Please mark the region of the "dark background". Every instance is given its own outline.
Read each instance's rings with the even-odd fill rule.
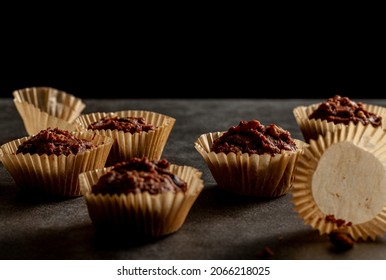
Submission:
[[[132,11],[103,8],[96,10],[91,8],[65,11],[61,9],[55,11],[55,17],[47,18],[46,14],[23,14],[18,17],[18,24],[11,24],[7,21],[1,35],[0,70],[0,97],[12,97],[12,90],[35,86],[51,86],[83,98],[323,98],[338,94],[355,98],[386,98],[385,69],[385,44],[383,38],[383,16],[375,15],[377,9],[373,7],[367,11],[360,5],[355,12],[345,7],[318,7],[317,13],[311,8],[306,12],[303,7],[295,13],[288,13],[287,7],[271,10],[254,10],[248,13],[244,10],[233,13],[222,13],[212,9],[207,11],[200,9],[200,13],[158,13],[158,7]]]
[[[213,53],[181,53],[176,52],[165,57],[165,53],[149,53],[132,59],[110,56],[105,57],[98,55],[80,54],[80,59],[71,58],[63,59],[60,53],[52,55],[52,59],[42,58],[37,61],[29,58],[4,68],[0,78],[0,97],[11,97],[13,90],[35,86],[51,86],[68,92],[82,98],[249,98],[326,98],[336,94],[357,98],[384,98],[386,90],[383,66],[370,65],[365,61],[347,61],[337,56],[326,59],[311,57],[307,58],[287,57],[284,53],[252,60],[247,57],[232,58],[213,51]]]

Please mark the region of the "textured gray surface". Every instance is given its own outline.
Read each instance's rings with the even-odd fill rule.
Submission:
[[[28,197],[20,193],[4,167],[0,164],[0,259],[136,259],[140,260],[151,259],[198,259],[258,259],[264,246],[269,246],[274,253],[273,259],[386,259],[386,243],[384,238],[380,237],[374,241],[357,242],[352,250],[341,253],[334,251],[326,236],[319,236],[318,232],[304,224],[293,209],[290,194],[271,200],[261,200],[230,195],[218,189],[205,163],[194,147],[194,141],[203,133],[225,130],[243,119],[258,119],[264,124],[275,123],[290,131],[294,138],[303,139],[292,114],[292,109],[299,105],[307,105],[319,101],[314,99],[271,99],[127,99],[104,100],[85,99],[86,107],[83,113],[125,110],[147,110],[169,115],[177,119],[162,155],[173,163],[194,166],[202,171],[205,187],[192,208],[184,224],[180,230],[166,237],[155,240],[142,240],[121,234],[97,232],[90,220],[83,197],[50,201]],[[0,98],[0,144],[25,136],[24,126],[11,98]],[[373,100],[362,100],[377,105],[386,106],[386,100]]]

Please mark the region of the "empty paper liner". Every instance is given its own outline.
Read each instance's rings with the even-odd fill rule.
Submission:
[[[322,234],[328,234],[336,230],[347,232],[354,240],[370,238],[374,240],[378,236],[383,236],[386,229],[386,135],[384,130],[375,128],[370,125],[365,126],[360,123],[356,126],[352,123],[320,136],[315,140],[311,140],[309,145],[304,149],[304,153],[300,156],[294,172],[293,188],[291,192],[294,208],[304,220],[305,224],[309,225],[316,229]]]
[[[16,90],[12,93],[14,97],[13,101],[22,119],[28,135],[33,135],[44,129],[50,127],[54,128],[57,127],[64,130],[75,131],[76,127],[74,123],[75,119],[79,116],[85,107],[85,105],[80,98],[78,98],[73,95],[63,91],[49,87],[33,87]]]

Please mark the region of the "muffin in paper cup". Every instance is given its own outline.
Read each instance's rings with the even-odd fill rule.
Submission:
[[[90,219],[96,228],[101,230],[106,229],[110,230],[117,229],[127,229],[132,233],[149,237],[158,237],[168,235],[177,231],[181,228],[185,221],[189,212],[202,190],[204,186],[203,180],[201,179],[202,173],[198,169],[188,166],[182,166],[171,164],[169,169],[171,172],[187,182],[187,192],[165,192],[158,194],[150,194],[149,192],[122,194],[94,194],[91,190],[101,176],[111,170],[112,166],[85,172],[79,174],[79,181],[87,206]]]
[[[249,153],[237,154],[232,152],[227,154],[223,153],[216,153],[211,151],[213,141],[221,136],[224,132],[214,132],[203,134],[195,141],[194,146],[203,158],[218,186],[227,191],[240,195],[267,198],[272,198],[279,197],[288,193],[291,188],[291,184],[293,177],[293,171],[298,158],[302,152],[302,148],[306,143],[298,139],[294,139],[297,147],[297,151],[283,151],[279,154],[272,155],[270,154],[247,154]]]
[[[304,148],[304,153],[300,156],[294,172],[293,186],[291,193],[295,211],[304,219],[304,223],[319,231],[320,235],[336,232],[342,232],[348,234],[355,240],[361,239],[365,240],[369,238],[374,239],[378,236],[383,236],[386,230],[386,131],[367,125],[351,123],[345,126],[311,140],[308,146]]]
[[[16,185],[21,191],[36,194],[52,196],[69,197],[82,196],[78,180],[79,173],[98,168],[104,167],[108,156],[114,141],[113,139],[109,137],[88,132],[74,132],[75,136],[80,138],[89,140],[98,146],[76,155],[72,154],[67,156],[63,155],[58,156],[54,154],[50,155],[45,154],[41,155],[37,154],[26,154],[20,153],[16,154],[17,148],[32,135],[14,140],[2,145],[0,154],[2,163],[14,180]]]
[[[57,127],[66,130],[72,131],[76,130],[75,121],[84,109],[85,105],[81,99],[61,90],[49,87],[30,87],[13,91],[14,103],[22,119],[28,135],[33,135],[37,133],[41,130],[50,127]]]
[[[307,144],[311,139],[317,139],[319,135],[323,135],[328,132],[333,131],[347,125],[348,124],[329,122],[327,120],[313,119],[309,119],[310,114],[315,111],[321,103],[316,103],[306,106],[302,105],[298,106],[293,109],[293,115],[304,138],[304,140]],[[363,104],[363,108],[368,111],[382,117],[383,121],[381,126],[384,130],[386,127],[386,109],[385,107],[369,104]]]
[[[150,111],[132,110],[125,110],[127,111],[107,112],[98,112],[80,115],[76,121],[78,129],[85,130],[108,136],[114,139],[115,141],[105,166],[110,166],[117,162],[128,160],[132,157],[147,157],[150,159],[160,159],[168,138],[175,123],[175,118],[162,114]],[[115,129],[100,129],[88,129],[89,125],[107,116],[130,117],[142,117],[149,123],[155,126],[155,130],[145,131],[134,133],[126,132]]]

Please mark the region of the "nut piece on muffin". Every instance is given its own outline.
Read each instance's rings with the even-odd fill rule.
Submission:
[[[309,143],[311,139],[317,139],[319,135],[324,135],[328,132],[332,132],[337,129],[341,128],[350,124],[358,125],[360,123],[364,125],[371,125],[374,127],[384,128],[385,126],[383,120],[386,116],[386,109],[385,107],[368,104],[361,102],[356,102],[347,97],[343,97],[339,95],[336,95],[322,102],[313,104],[306,106],[298,106],[293,109],[293,113],[296,121],[303,135],[305,142]]]
[[[195,142],[195,147],[204,159],[213,176],[219,187],[236,194],[251,196],[271,198],[281,196],[287,193],[291,189],[292,173],[297,159],[302,150],[303,142],[297,139],[292,138],[290,132],[275,124],[264,126],[259,120],[241,120],[237,126],[232,126],[226,131],[202,134]]]
[[[79,175],[79,179],[84,195],[90,218],[97,229],[119,230],[128,229],[132,234],[153,237],[164,236],[175,232],[181,228],[193,204],[204,187],[201,171],[189,166],[180,166],[170,163],[167,159],[151,160],[146,157],[140,158],[134,157],[126,161],[120,162],[115,165],[96,170],[85,172]]]
[[[55,127],[42,130],[35,135],[14,140],[1,146],[1,161],[14,180],[16,184],[21,190],[32,193],[59,196],[81,196],[78,180],[79,173],[97,168],[103,167],[106,163],[107,157],[114,142],[112,138],[105,136],[87,132],[72,132]]]
[[[115,141],[105,166],[111,166],[118,162],[129,160],[132,157],[147,157],[150,159],[160,159],[170,133],[176,120],[170,116],[148,111],[142,111],[128,110],[108,113],[102,112],[97,112],[80,116],[76,121],[80,130],[85,130],[96,133],[109,136],[115,140]]]

